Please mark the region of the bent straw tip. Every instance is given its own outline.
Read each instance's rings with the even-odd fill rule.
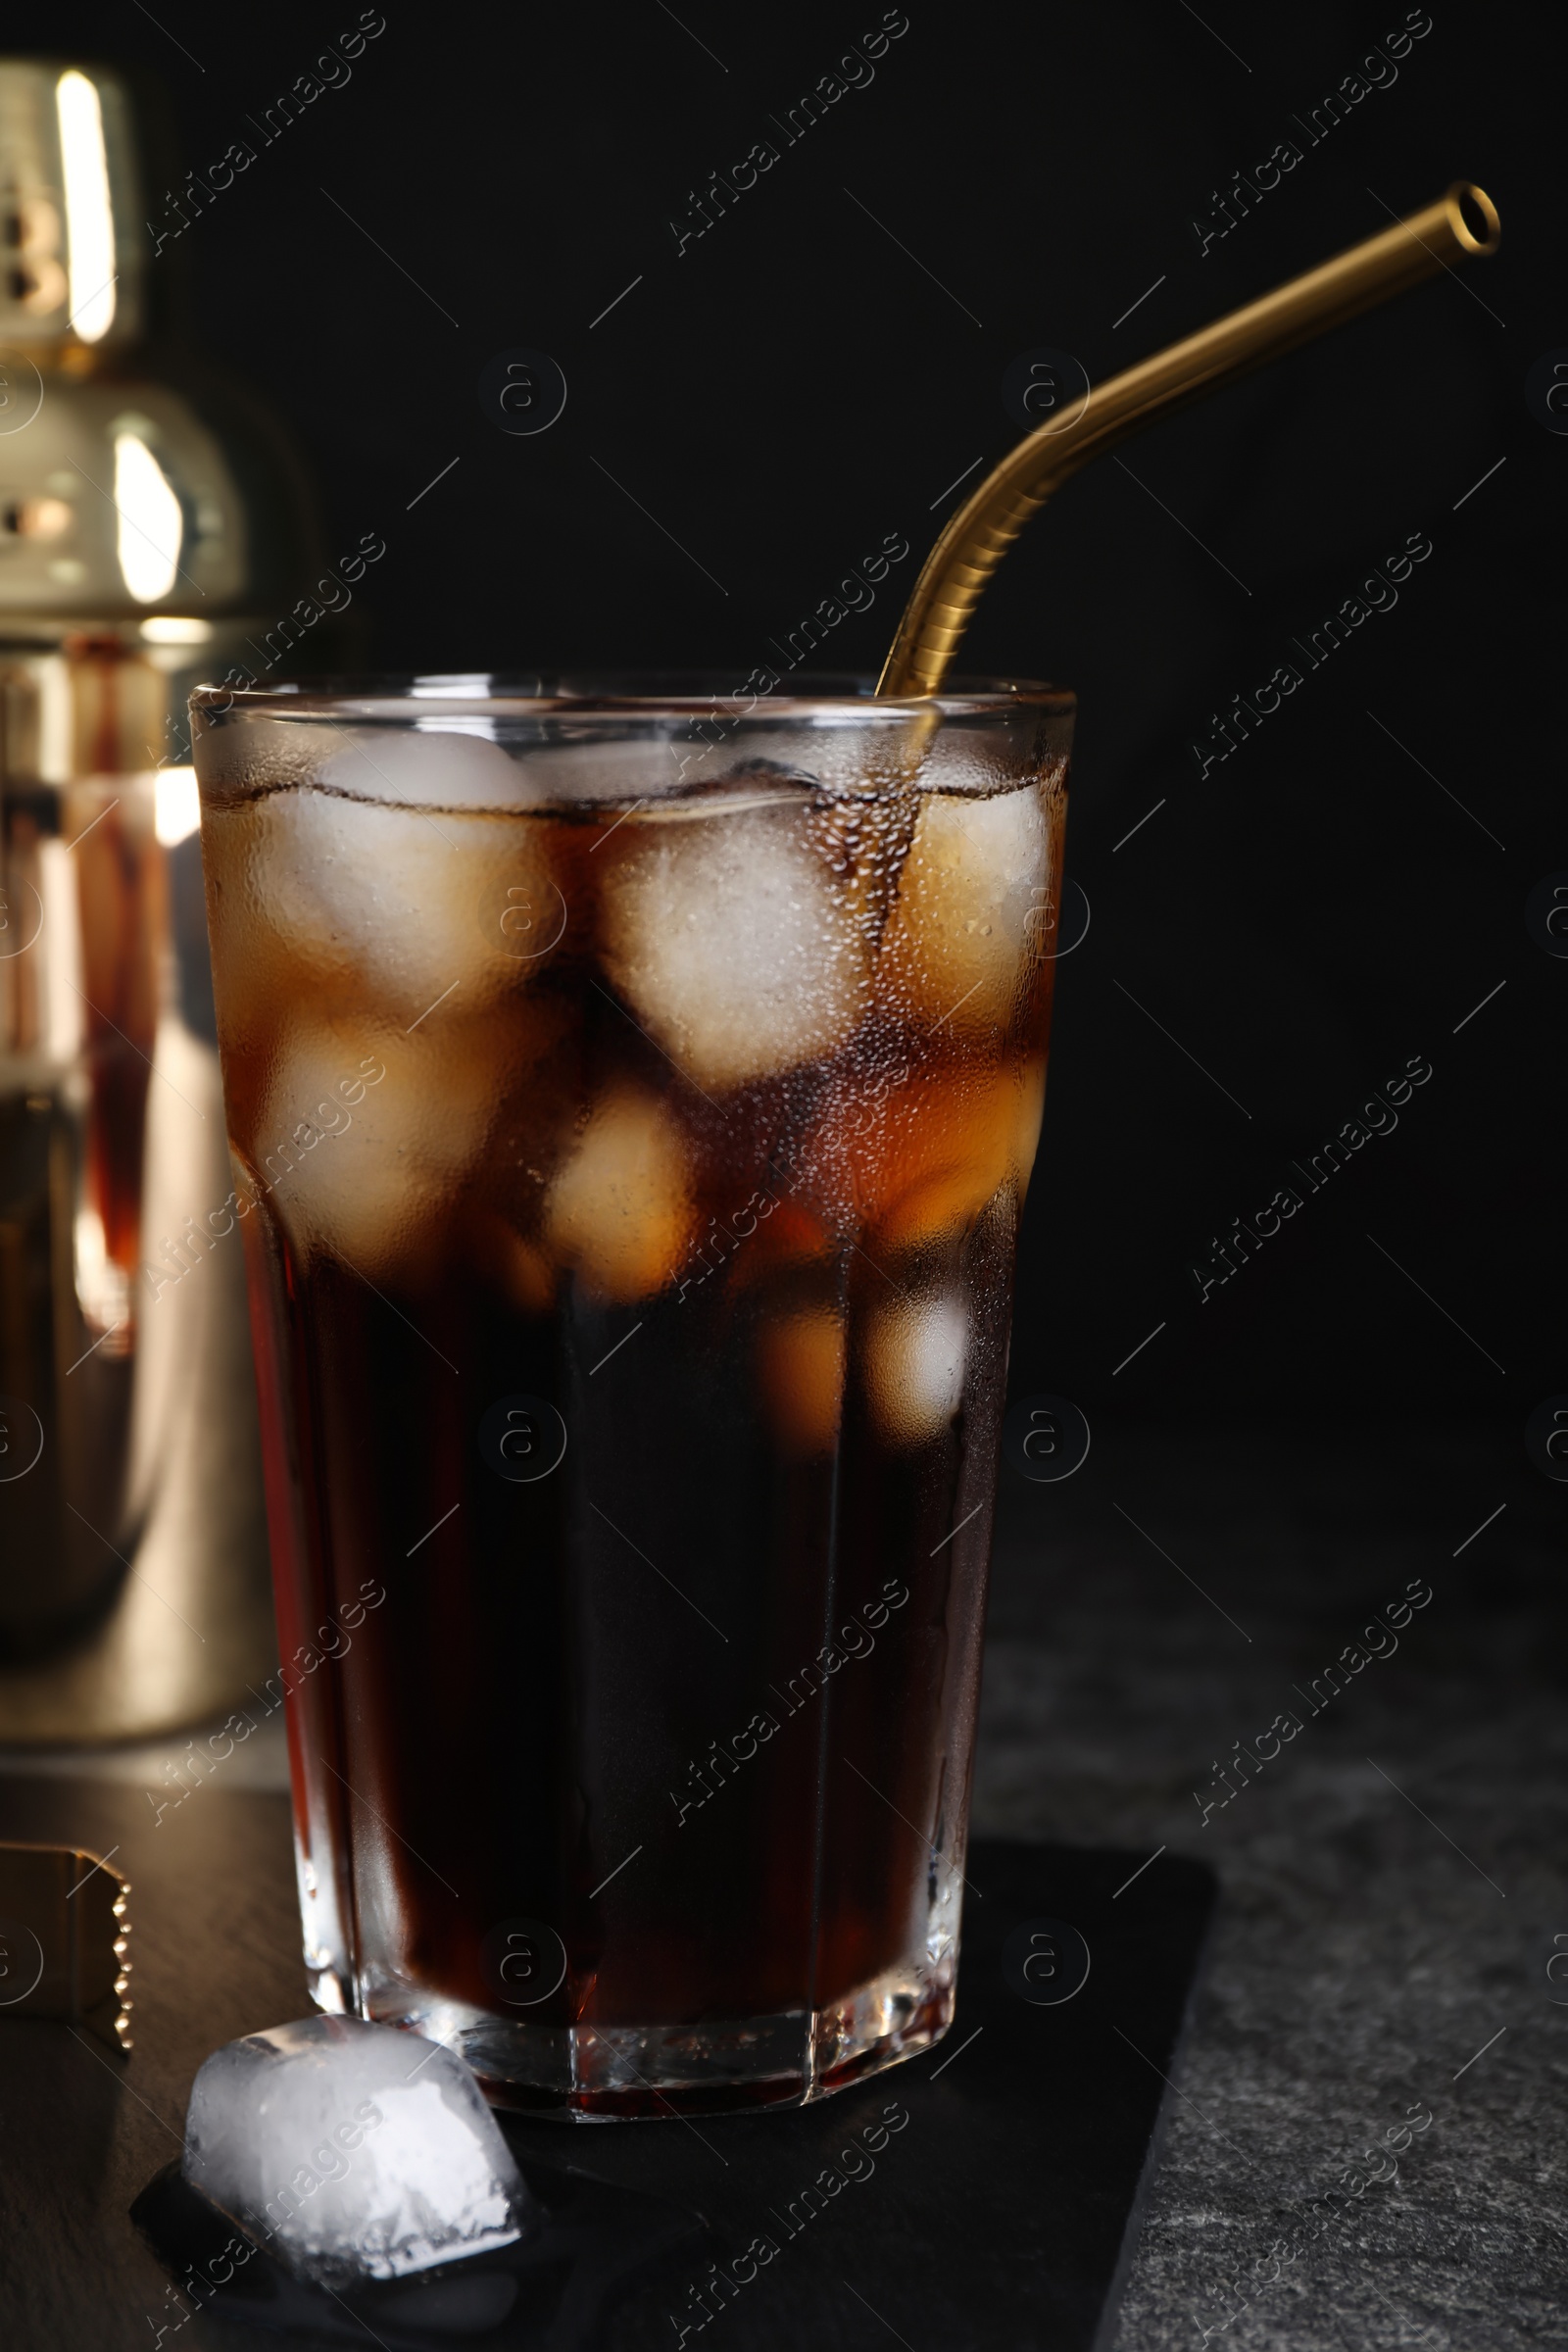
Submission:
[[[1445,200],[1456,241],[1468,255],[1489,256],[1496,252],[1500,242],[1500,221],[1495,206],[1482,188],[1468,180],[1456,180],[1446,192]]]

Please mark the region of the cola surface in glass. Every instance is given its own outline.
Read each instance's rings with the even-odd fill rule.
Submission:
[[[1048,688],[1001,684],[890,706],[843,683],[789,694],[465,679],[344,690],[203,691],[193,708],[233,1190],[210,1223],[244,1235],[263,1417],[307,1960],[320,2004],[416,2028],[461,2049],[497,2101],[579,2119],[801,2103],[932,2043],[952,2019],[982,1623],[1018,1215],[1041,1127],[1072,698]]]

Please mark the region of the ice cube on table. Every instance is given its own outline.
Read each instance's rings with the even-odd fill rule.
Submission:
[[[530,2234],[536,2216],[530,2195],[467,2065],[445,2048],[402,2030],[339,2016],[318,2016],[241,2037],[212,2054],[197,2073],[189,2104],[182,2171],[187,2181],[258,2240],[297,2278],[335,2287],[368,2279],[393,2280],[470,2254],[497,2249]]]
[[[824,862],[805,840],[795,808],[632,821],[622,827],[602,883],[601,921],[606,969],[633,1014],[675,1064],[703,1090],[723,1090],[783,1071],[835,1050],[854,1031],[869,1000],[867,958],[859,925]]]

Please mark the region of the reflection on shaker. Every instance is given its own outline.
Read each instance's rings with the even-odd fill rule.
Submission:
[[[185,700],[197,679],[258,659],[321,567],[296,469],[278,436],[201,364],[172,312],[173,275],[149,270],[134,116],[125,87],[105,70],[16,59],[0,63],[0,173],[22,216],[55,222],[54,245],[0,280],[0,413],[6,495],[0,502],[0,1743],[120,1740],[185,1724],[237,1702],[274,1656],[242,1263],[209,1222],[229,1190]],[[350,649],[341,615],[322,617],[311,651],[330,666]],[[179,351],[177,381],[152,364],[147,337]]]

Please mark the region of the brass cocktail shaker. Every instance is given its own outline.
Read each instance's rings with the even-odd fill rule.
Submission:
[[[171,281],[181,261],[148,235],[137,124],[126,84],[96,66],[0,59],[0,1743],[121,1740],[165,1730],[237,1703],[267,1673],[272,1643],[258,1440],[239,1245],[217,1233],[230,1182],[215,1042],[185,697],[197,678],[335,665],[344,629],[310,594],[320,567],[301,481],[282,442],[247,402],[214,378],[179,335]]]

